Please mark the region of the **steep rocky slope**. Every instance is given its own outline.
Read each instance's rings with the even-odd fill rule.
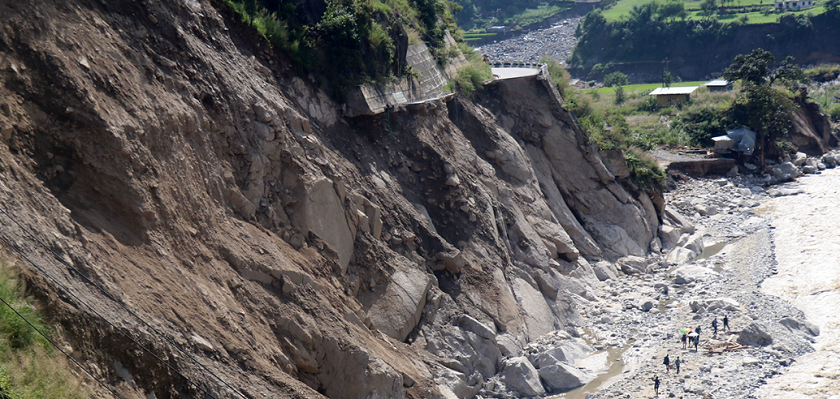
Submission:
[[[662,203],[634,189],[620,165],[607,162],[587,143],[573,116],[560,107],[562,100],[546,81],[524,79],[493,83],[477,97],[430,101],[385,114],[350,119],[307,77],[298,76],[287,60],[206,1],[71,1],[0,4],[0,131],[0,176],[1,237],[33,263],[26,275],[60,324],[75,357],[125,397],[469,397],[499,370],[501,357],[519,352],[525,344],[558,328],[578,335],[577,302],[589,300],[588,287],[599,284],[594,268],[616,270],[609,261],[628,255],[644,255],[657,234]]]

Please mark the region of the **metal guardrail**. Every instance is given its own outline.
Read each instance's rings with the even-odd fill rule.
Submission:
[[[538,69],[545,65],[544,63],[527,62],[509,61],[492,61],[488,64],[492,67],[499,68],[531,68]]]

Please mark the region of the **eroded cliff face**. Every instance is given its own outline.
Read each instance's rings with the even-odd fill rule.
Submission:
[[[274,397],[384,398],[474,396],[499,369],[501,357],[518,354],[525,344],[557,329],[577,335],[576,303],[591,300],[590,287],[600,284],[597,274],[618,272],[610,261],[626,255],[645,255],[659,225],[656,205],[611,171],[622,168],[606,161],[586,141],[573,116],[562,110],[557,93],[544,80],[524,79],[492,83],[474,99],[459,97],[430,101],[375,116],[342,118],[340,108],[307,78],[298,77],[287,61],[206,1],[77,1],[0,4],[0,109],[0,205],[13,219],[3,214],[1,235],[56,280],[33,268],[24,271],[57,318],[77,358],[126,397],[194,397],[208,391],[218,397]],[[130,340],[129,336],[169,363],[164,365]],[[105,291],[83,281],[70,267],[78,269]]]

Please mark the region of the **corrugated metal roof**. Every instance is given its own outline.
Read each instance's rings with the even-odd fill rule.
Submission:
[[[689,94],[696,90],[699,86],[692,86],[688,87],[667,87],[669,88],[661,87],[656,89],[652,91],[649,95],[658,95],[681,94]]]
[[[706,83],[705,86],[725,86],[729,84],[729,82],[725,80],[721,80],[720,79],[716,80],[713,80],[709,82]]]

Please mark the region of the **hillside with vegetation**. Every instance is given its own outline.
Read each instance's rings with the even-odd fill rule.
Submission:
[[[60,338],[50,320],[30,296],[26,295],[26,286],[15,260],[4,247],[0,249],[0,308],[0,399],[30,399],[53,398],[79,399],[90,398],[92,390],[83,383],[78,373],[83,373],[82,369],[71,369],[70,363],[63,352],[72,351],[72,347],[66,344],[60,349],[53,345]]]
[[[404,76],[411,76],[412,72],[406,63],[405,55],[408,45],[425,41],[440,64],[445,64],[452,57],[444,39],[446,30],[456,34],[458,30],[452,12],[460,7],[446,0],[336,0],[293,2],[282,2],[267,0],[213,0],[220,3],[220,8],[233,13],[246,26],[253,29],[275,49],[287,54],[301,72],[313,73],[334,96],[339,97],[347,87],[364,83],[389,81]]]
[[[505,1],[501,0],[455,0],[461,9],[455,14],[459,25],[466,31],[472,31],[489,28],[493,26],[505,26],[509,28],[527,25],[542,21],[574,6],[575,1],[561,0],[535,1],[521,0]]]
[[[698,3],[674,1],[662,2],[651,1],[637,2],[625,0],[591,12],[582,20],[576,32],[579,41],[569,61],[575,74],[602,77],[607,73],[619,70],[627,74],[638,75],[640,80],[651,80],[667,67],[677,79],[688,80],[706,79],[711,73],[720,73],[737,54],[747,53],[756,48],[763,48],[776,54],[779,60],[792,55],[801,65],[840,61],[840,42],[824,38],[840,36],[840,0],[829,0],[813,9],[795,12],[767,13],[766,6],[760,11],[749,11],[755,6],[745,2],[740,5],[729,3],[699,11],[692,8]]]
[[[701,85],[707,81],[671,82],[670,87],[689,86],[701,86],[691,94],[691,101],[670,106],[659,106],[650,92],[666,83],[627,84],[627,78],[620,72],[613,72],[605,78],[604,83],[619,82],[615,85],[589,89],[578,89],[567,87],[564,91],[567,99],[566,108],[574,112],[591,140],[597,142],[602,149],[636,149],[650,151],[658,148],[675,149],[689,147],[713,147],[712,137],[724,135],[730,130],[743,125],[759,133],[769,156],[779,156],[800,150],[792,141],[790,136],[793,114],[800,108],[816,107],[828,116],[835,124],[840,123],[840,83],[836,80],[840,73],[840,65],[821,65],[802,71],[790,59],[777,63],[774,55],[759,48],[751,53],[737,56],[724,73],[724,77],[736,82],[732,91],[710,91]]]
[[[776,11],[774,0],[659,0],[657,5],[668,18],[693,20],[716,19],[722,22],[737,22],[743,24],[777,23],[782,14]],[[652,2],[648,0],[609,0],[602,3],[604,17],[609,21],[616,21],[627,18],[632,13],[634,8],[646,6]],[[826,7],[831,8],[833,3],[817,1],[815,6],[802,10],[802,12],[814,16],[826,12]]]

